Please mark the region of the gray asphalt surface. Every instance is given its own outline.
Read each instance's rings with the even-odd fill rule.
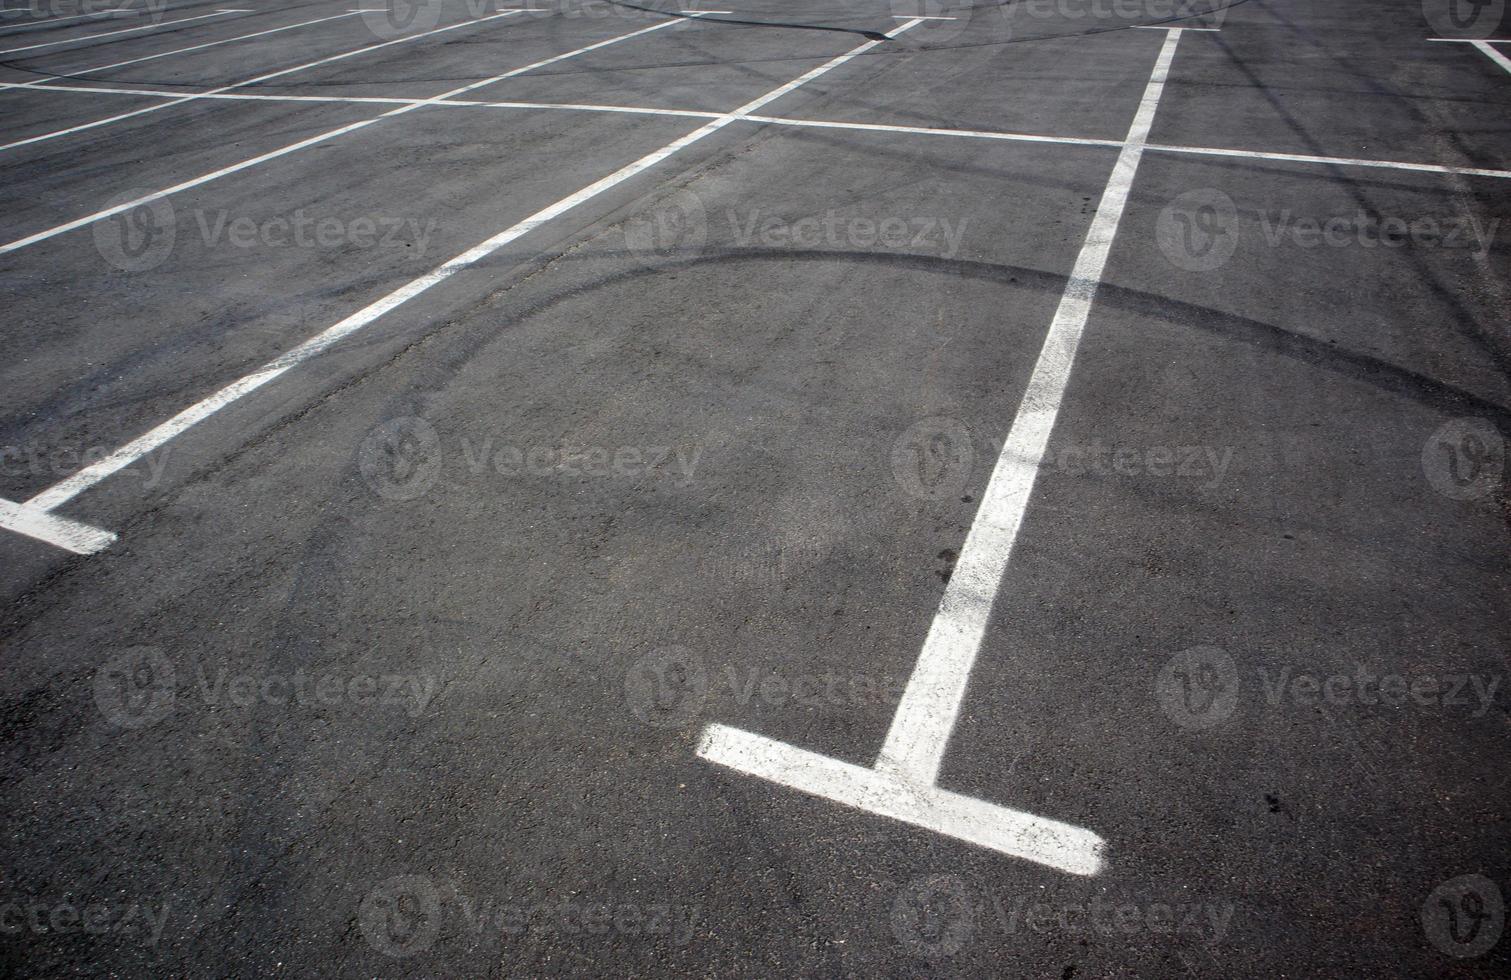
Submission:
[[[931,16],[756,110],[803,126],[738,119],[507,242],[62,504],[55,514],[119,535],[98,554],[74,554],[0,521],[0,963],[7,975],[241,976],[1505,976],[1511,577],[1505,435],[1511,431],[1511,70],[1500,47],[1427,38],[1511,38],[1503,3],[1019,3],[721,0],[704,15],[587,0],[481,21],[509,6],[448,0],[414,8],[244,0],[235,13],[195,2],[69,20],[102,7],[14,5],[0,36],[0,63],[0,89],[0,282],[8,355],[0,359],[0,500],[21,503],[496,234],[923,13]],[[1071,874],[714,765],[695,754],[706,725],[720,723],[865,767],[874,763],[974,520],[1083,247],[1171,26],[1182,32],[938,779],[945,790],[1093,830],[1106,841],[1099,874]],[[456,96],[508,106],[426,106],[179,190],[179,185],[397,108],[442,93],[601,42],[614,42]],[[65,135],[48,134],[222,87],[267,99],[196,99]],[[29,238],[170,187],[160,199],[29,243]],[[406,40],[248,86],[246,80],[401,38]]]

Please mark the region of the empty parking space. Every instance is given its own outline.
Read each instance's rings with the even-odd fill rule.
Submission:
[[[9,834],[3,954],[33,973],[665,974],[1163,975],[1504,972],[1504,864],[1495,828],[1504,740],[1508,188],[1504,74],[1490,28],[1447,42],[1437,8],[1042,3],[972,9],[834,0],[800,9],[766,0],[666,9],[618,4],[435,3],[164,9],[147,30],[30,48],[138,23],[87,19],[0,34],[0,147],[0,278],[10,356],[0,363],[0,706]],[[105,908],[108,930],[58,926],[62,902]]]

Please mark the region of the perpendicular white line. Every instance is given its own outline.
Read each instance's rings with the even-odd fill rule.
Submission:
[[[1,145],[0,151],[32,144],[112,124],[200,99],[344,60],[399,44],[419,40],[445,32],[515,14],[520,11],[509,10],[477,19],[433,29],[377,43],[258,76],[204,92],[173,97],[170,101],[155,105]],[[31,91],[56,91],[66,89],[59,80],[53,79],[42,84],[26,83]],[[0,255],[6,250],[0,247]]]
[[[1172,27],[1167,34],[1052,321],[1008,437],[1004,444],[876,763],[877,769],[919,784],[935,783],[996,598],[1007,571],[1010,558],[1069,379],[1074,360],[1165,84],[1182,29]]]
[[[191,98],[210,100],[330,103],[514,109],[542,109],[697,118],[717,118],[724,114],[716,111],[593,104],[471,100],[370,96],[328,96],[209,91],[195,94]],[[781,126],[837,129],[870,132],[1113,148],[1123,147],[1123,140],[990,131],[801,119],[746,113],[741,121]],[[1511,171],[1395,161],[1304,155],[1241,149],[1211,148],[1148,143],[1144,150],[1298,163],[1386,169],[1504,179],[1511,178]],[[0,83],[0,89],[24,89],[54,93],[77,93],[121,96],[178,97],[180,93],[159,89],[116,87],[96,87],[62,84],[31,88],[36,83]]]
[[[1089,830],[930,786],[910,783],[876,770],[851,764],[723,725],[708,725],[696,750],[699,758],[816,796],[1073,874],[1093,876],[1103,869],[1105,844],[1101,837]]]
[[[1157,144],[1146,144],[1145,149],[1149,151],[1283,162],[1386,169],[1466,176],[1475,176],[1505,179],[1511,177],[1511,170],[1455,167],[1443,165],[1377,160],[1347,158],[1260,151]]]
[[[92,554],[103,550],[116,540],[116,534],[55,515],[34,507],[0,499],[0,527],[4,528],[78,554]]]
[[[1504,43],[1511,43],[1511,39],[1492,39],[1456,38],[1427,38],[1426,40],[1430,42],[1449,43],[1482,44],[1481,43],[1493,44]]]
[[[232,403],[328,348],[389,312],[542,225],[596,197],[739,119],[742,112],[749,112],[840,65],[881,42],[869,41],[730,113],[723,115],[512,225],[478,245],[372,303],[249,374],[186,409],[131,442],[30,499],[25,506],[51,511]]]
[[[222,9],[210,13],[147,25],[36,44],[20,47],[0,50],[0,55],[6,55],[39,49],[86,42],[119,35],[163,28],[189,22],[223,16],[230,13],[244,13],[250,11],[242,10]]]

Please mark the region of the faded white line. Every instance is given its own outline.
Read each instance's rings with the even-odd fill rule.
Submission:
[[[0,526],[15,532],[78,554],[91,554],[101,551],[116,540],[115,534],[55,515],[34,507],[0,499]]]
[[[134,15],[138,12],[123,8],[116,8],[86,14],[74,15],[49,19],[26,25],[22,25],[12,29],[7,29],[3,37],[9,37],[27,31],[49,28],[55,25],[73,21],[109,15],[113,16],[124,14]],[[0,26],[3,26],[4,21],[0,19]]]
[[[218,17],[233,13],[250,13],[250,10],[223,8],[211,13],[125,29],[89,35],[1,50],[0,56],[70,44],[83,43],[114,36],[163,28],[200,20]]]
[[[518,10],[508,10],[475,20],[433,29],[374,44],[259,76],[204,92],[174,97],[170,101],[110,117],[24,139],[0,146],[0,151],[41,142],[101,127],[218,94],[333,63],[399,44],[413,41],[522,12]],[[30,91],[65,91],[69,87],[59,85],[57,80],[50,80],[53,84],[25,83]],[[6,250],[0,247],[0,254]]]
[[[823,128],[933,136],[947,136],[980,139],[1108,147],[1121,147],[1124,143],[1119,140],[1027,134],[1011,132],[987,131],[828,121],[762,116],[750,116],[751,120],[788,126]]]
[[[514,240],[607,191],[774,100],[876,46],[879,41],[869,41],[819,67],[676,140],[514,224],[494,236],[351,315],[258,369],[183,411],[143,435],[29,500],[26,506],[51,511],[234,402],[466,268],[472,266]]]
[[[723,113],[711,111],[611,105],[512,101],[493,101],[399,97],[229,93],[215,91],[193,94],[191,99],[395,105],[513,109],[545,109],[698,118],[719,118]],[[1123,140],[996,131],[987,131],[787,118],[749,113],[741,118],[752,123],[805,128],[818,128],[937,137],[950,137],[1121,149]],[[1511,177],[1511,170],[1453,167],[1447,165],[1281,153],[1240,149],[1212,148],[1149,143],[1145,147],[1146,151],[1222,156],[1231,158],[1384,169],[1505,179]],[[53,85],[32,91],[130,96],[180,97],[178,93],[158,89]],[[0,89],[27,88],[35,83],[0,83]]]
[[[1156,144],[1148,144],[1145,148],[1150,151],[1256,160],[1399,170],[1451,175],[1511,178],[1511,171],[1379,160],[1375,160],[1257,151]]]
[[[91,74],[206,49],[217,46],[265,36],[357,15],[359,11],[346,12],[274,28],[184,47],[104,65],[92,67],[68,74],[67,79],[50,78],[24,83],[19,87],[36,87],[87,76]]]
[[[1078,348],[1183,29],[1169,30],[1049,329],[1015,419],[996,464],[876,764],[879,769],[925,784],[934,783],[965,694],[967,683],[1010,558],[1063,397]]]

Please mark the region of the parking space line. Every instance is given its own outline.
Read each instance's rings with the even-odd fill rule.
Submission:
[[[937,785],[939,770],[1021,525],[1070,375],[1071,369],[1183,30],[1169,27],[1155,64],[1053,318],[1030,379],[875,765],[869,770],[719,724],[707,727],[696,751],[700,758],[795,789],[1074,874],[1094,875],[1103,867],[1104,841],[1089,830],[941,790]]]
[[[687,23],[681,20],[667,20],[647,27],[586,46],[456,88],[431,98],[405,103],[378,116],[358,121],[302,140],[155,192],[35,234],[0,247],[1,255],[91,224],[137,207],[210,182],[315,145],[335,139],[391,118],[434,105],[445,99],[607,46],[629,40],[651,32]]]
[[[77,43],[82,43],[119,35],[163,28],[190,22],[223,16],[234,13],[252,13],[251,9],[223,8],[207,14],[199,15],[130,28],[14,48],[0,50],[0,55],[8,55],[28,51]]]
[[[512,225],[478,245],[372,303],[253,372],[190,407],[141,436],[27,501],[25,507],[51,512],[105,478],[134,462],[210,416],[426,291],[485,258],[529,232],[613,188],[784,95],[857,57],[883,42],[870,40],[731,112],[727,113]],[[914,19],[891,32],[894,37],[919,23]]]
[[[108,15],[136,14],[138,12],[127,8],[113,8],[113,9],[97,11],[92,13],[75,15],[49,19],[7,30],[0,36],[9,37],[23,32],[47,28],[64,23]]]
[[[26,83],[22,83],[21,87],[34,87],[76,78],[80,78],[99,72],[192,52],[230,43],[261,37],[357,15],[361,11],[351,10],[346,12],[274,28],[203,43],[85,69],[70,74],[64,79],[49,77]]]
[[[179,96],[171,93],[171,101],[2,145],[0,151],[41,142],[108,125],[204,98],[330,64],[399,44],[415,41],[464,27],[487,22],[524,12],[515,8],[481,18],[377,43],[258,76],[205,92]],[[22,86],[32,91],[55,91],[68,88],[55,78],[41,83],[26,83]]]
[[[542,109],[717,119],[722,114],[716,111],[593,104],[520,101],[497,101],[371,96],[328,96],[209,91],[186,97],[191,99],[394,105],[535,110]],[[948,137],[1121,149],[1123,140],[983,130],[975,130],[791,118],[748,113],[741,120],[760,124],[934,137]],[[1149,143],[1144,148],[1148,151],[1337,166],[1372,168],[1503,179],[1511,178],[1511,170],[1463,167],[1396,161],[1295,154],[1242,149],[1216,148]],[[180,94],[159,89],[56,85],[28,90],[122,96],[149,96],[176,97]],[[35,83],[0,83],[0,89],[27,88]]]
[[[1146,149],[1150,151],[1184,154],[1218,156],[1242,159],[1265,160],[1284,162],[1401,170],[1450,175],[1487,177],[1504,179],[1511,178],[1511,171],[1404,162],[1322,156],[1260,151],[1158,144],[1147,144]]]
[[[116,540],[116,534],[55,515],[41,509],[0,498],[0,527],[78,554],[92,554],[101,551]]]

